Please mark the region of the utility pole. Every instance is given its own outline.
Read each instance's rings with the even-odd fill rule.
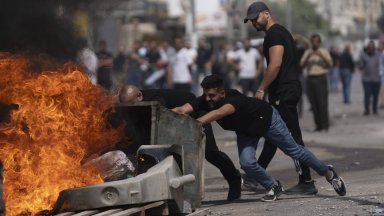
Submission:
[[[286,8],[286,27],[288,30],[288,31],[292,32],[292,11],[291,0],[286,0],[287,7]]]
[[[227,0],[225,5],[227,14],[227,25],[228,27],[226,29],[226,39],[229,44],[233,42],[234,38],[234,25],[233,21],[234,13],[234,9],[231,0]]]
[[[196,9],[195,0],[189,0],[189,7],[187,11],[186,20],[186,35],[190,38],[192,47],[196,48],[197,46],[198,37],[196,25]]]
[[[370,5],[371,7],[370,2],[371,1],[364,1],[365,13],[365,18],[364,35],[365,39],[369,39],[370,30],[371,26],[369,25],[371,25],[370,20],[370,8],[371,10]]]
[[[246,6],[247,1],[245,0],[237,0],[237,8],[240,12],[240,17],[243,18],[246,16],[246,12],[247,4]],[[248,32],[247,25],[241,24],[240,27],[240,35],[241,39],[244,39],[248,37]]]

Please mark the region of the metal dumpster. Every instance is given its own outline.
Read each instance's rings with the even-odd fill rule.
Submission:
[[[110,127],[123,127],[125,136],[117,147],[127,154],[132,154],[137,152],[139,172],[132,178],[64,190],[60,194],[51,214],[64,213],[68,211],[74,212],[101,209],[108,210],[122,207],[127,208],[159,201],[163,201],[168,204],[170,213],[191,213],[201,206],[204,189],[203,174],[204,146],[205,140],[202,125],[191,117],[175,113],[161,106],[156,102],[141,102],[130,104],[116,104],[115,109],[110,118]],[[145,160],[152,161],[147,164]]]
[[[184,196],[188,206],[188,202],[193,210],[200,207],[204,191],[203,164],[205,153],[205,140],[202,125],[192,118],[188,116],[177,114],[162,106],[157,102],[138,102],[136,103],[119,103],[115,105],[116,111],[111,122],[116,126],[125,123],[125,133],[130,141],[128,148],[124,151],[132,152],[136,152],[141,145],[180,145],[182,148],[181,152],[182,164],[181,168],[183,175],[193,174],[196,179],[195,183],[189,185],[185,185],[184,190]]]

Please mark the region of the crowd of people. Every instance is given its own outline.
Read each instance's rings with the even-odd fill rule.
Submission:
[[[79,52],[78,57],[78,63],[84,67],[94,83],[99,85],[111,93],[125,84],[131,84],[143,89],[177,89],[199,94],[199,83],[204,76],[212,74],[219,74],[225,81],[226,87],[240,86],[243,92],[251,96],[255,94],[259,82],[260,82],[265,64],[264,59],[262,55],[261,46],[252,46],[251,40],[245,38],[242,42],[238,42],[234,45],[230,44],[226,44],[214,47],[204,38],[200,39],[197,48],[191,47],[191,42],[182,38],[176,38],[173,42],[161,41],[135,41],[127,52],[122,46],[115,56],[107,49],[106,41],[100,41],[96,53],[86,47]]]
[[[347,44],[343,47],[342,52],[338,52],[338,49],[331,49],[331,53],[333,61],[333,66],[331,71],[337,75],[333,77],[330,75],[331,92],[338,92],[338,87],[337,85],[340,81],[342,89],[343,100],[344,104],[351,104],[351,87],[353,75],[358,70],[361,74],[361,79],[364,98],[363,106],[364,110],[363,114],[367,116],[371,114],[378,115],[380,108],[384,108],[384,89],[380,87],[384,80],[384,44],[381,40],[379,43],[373,40],[369,40],[367,44],[359,54],[357,58],[353,58],[354,54],[352,50],[351,44]]]
[[[176,89],[191,92],[197,96],[202,93],[198,86],[204,75],[217,74],[223,78],[226,88],[236,88],[248,96],[254,96],[266,71],[266,65],[262,43],[255,44],[249,39],[245,39],[234,44],[224,44],[218,47],[214,47],[204,39],[200,39],[197,49],[191,47],[190,41],[178,38],[172,42],[162,41],[135,41],[128,52],[122,46],[114,56],[109,52],[105,41],[100,41],[96,53],[85,47],[79,54],[78,60],[89,74],[93,83],[98,84],[111,93],[115,92],[125,84],[131,84],[143,89]],[[328,131],[329,125],[328,102],[328,94],[341,91],[343,103],[347,105],[351,103],[351,87],[353,75],[358,70],[361,74],[364,94],[363,115],[378,114],[380,109],[384,109],[384,88],[381,88],[381,84],[384,80],[384,56],[383,51],[384,43],[378,44],[372,39],[361,52],[360,56],[356,58],[352,50],[352,44],[348,43],[341,47],[332,46],[328,49],[321,47],[322,37],[318,34],[314,34],[309,38],[294,33],[295,47],[300,63],[300,80],[310,104],[310,108],[313,114],[315,126],[314,131],[324,132]],[[300,117],[303,109],[302,100],[299,100],[298,108]]]

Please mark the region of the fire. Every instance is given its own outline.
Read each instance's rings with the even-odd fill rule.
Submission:
[[[96,151],[101,149],[105,146],[114,144],[123,137],[120,129],[108,128],[106,110],[111,109],[115,99],[99,87],[93,85],[87,76],[76,68],[74,64],[68,63],[53,71],[42,71],[37,73],[30,70],[31,63],[27,58],[0,52],[0,103],[11,104],[17,104],[19,108],[11,111],[11,122],[0,123],[0,158],[3,162],[4,168],[4,196],[7,212],[11,216],[26,212],[33,214],[45,209],[51,209],[57,198],[59,192],[65,189],[103,182],[101,177],[94,170],[81,169],[81,161],[91,150]]]

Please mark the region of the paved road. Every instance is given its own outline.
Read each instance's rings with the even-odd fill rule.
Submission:
[[[241,200],[231,203],[226,202],[227,185],[217,169],[205,162],[205,194],[202,206],[210,208],[212,215],[265,215],[269,216],[284,215],[306,216],[329,215],[384,215],[384,110],[381,110],[381,116],[363,116],[363,102],[362,89],[359,74],[354,75],[352,87],[352,105],[343,105],[341,93],[330,94],[330,106],[331,127],[328,133],[315,133],[310,131],[315,127],[307,101],[305,105],[305,110],[300,120],[303,132],[303,137],[308,148],[327,164],[333,164],[339,173],[347,183],[347,195],[343,197],[338,197],[329,183],[312,171],[319,193],[315,196],[294,196],[282,195],[278,201],[265,203],[260,200],[265,192],[263,189],[252,191],[243,190]],[[280,179],[284,187],[288,188],[296,184],[297,178],[292,160],[279,151],[267,170],[277,179]],[[221,130],[217,125],[214,126],[219,146],[222,150],[229,154],[239,168],[235,138],[233,133]],[[259,148],[257,154],[261,153]]]

